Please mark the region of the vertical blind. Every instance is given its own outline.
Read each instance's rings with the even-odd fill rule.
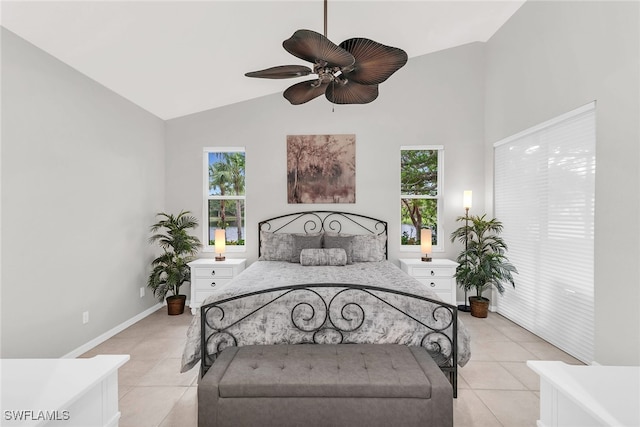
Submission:
[[[519,272],[515,277],[516,288],[508,288],[498,302],[498,312],[585,363],[592,363],[594,355],[594,220],[596,162],[595,153],[595,102],[589,104],[494,144],[495,186],[495,215],[504,225],[503,236],[509,247],[507,255]]]

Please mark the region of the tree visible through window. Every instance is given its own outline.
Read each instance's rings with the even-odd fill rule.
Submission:
[[[432,231],[432,246],[438,246],[438,205],[440,194],[441,153],[442,149],[438,147],[402,147],[401,152],[401,244],[405,246],[420,246],[420,229],[429,227]]]
[[[245,153],[243,148],[235,148],[233,149],[219,149],[215,151],[211,150],[205,150],[207,183],[206,207],[207,215],[207,240],[209,246],[213,246],[215,230],[219,228],[225,229],[226,246],[245,246]]]

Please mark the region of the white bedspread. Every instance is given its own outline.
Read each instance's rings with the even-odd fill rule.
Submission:
[[[226,285],[217,289],[215,294],[205,300],[204,304],[243,294],[284,286],[321,283],[350,284],[382,287],[439,300],[435,293],[388,261],[360,263],[344,266],[302,266],[296,263],[272,261],[257,261]],[[341,308],[347,302],[354,302],[364,308],[365,315],[355,337],[350,335],[350,340],[367,343],[393,343],[411,345],[420,345],[426,329],[418,323],[366,293],[357,291],[349,291],[342,294],[343,301],[336,301],[336,307]],[[245,319],[233,328],[233,335],[239,345],[296,343],[305,338],[303,332],[291,326],[292,308],[299,302],[308,300],[302,299],[304,291],[295,291],[269,305],[268,310],[261,310]],[[418,315],[421,322],[438,327],[447,323],[445,310],[439,310],[433,315],[434,304],[400,295],[385,295],[385,299],[413,315]],[[220,310],[212,310],[208,316],[216,324],[227,325],[247,313],[273,299],[277,294],[269,293],[224,303],[225,317],[219,321]],[[189,370],[197,363],[201,356],[200,317],[199,311],[190,324],[182,361],[182,372]],[[470,337],[462,322],[458,320],[458,364],[463,367],[470,358]],[[312,311],[308,305],[299,306],[295,316],[311,328],[322,323],[321,310]],[[352,320],[363,314],[355,304],[346,306],[339,316]],[[319,296],[310,298],[322,306],[320,296],[333,295],[337,290],[317,289]],[[450,351],[443,345],[443,353]]]

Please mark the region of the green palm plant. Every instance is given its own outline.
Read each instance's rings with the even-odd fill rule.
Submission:
[[[245,188],[245,179],[244,175],[245,165],[245,158],[243,153],[233,152],[235,153],[223,153],[221,157],[221,161],[209,166],[209,185],[220,189],[220,195],[240,195],[244,194]],[[242,214],[242,200],[235,200],[235,212],[238,242],[243,241],[243,236],[242,225],[243,221]],[[220,228],[227,228],[226,217],[226,200],[222,199],[220,202]]]
[[[225,159],[228,165],[231,185],[236,195],[244,194],[245,188],[244,186],[245,182],[244,176],[245,166],[245,157],[242,153],[229,153]],[[242,232],[242,203],[240,200],[236,200],[236,217],[237,233],[239,241],[243,239]]]
[[[160,220],[150,227],[152,234],[148,242],[152,244],[156,243],[163,249],[163,253],[152,261],[152,270],[149,276],[147,284],[159,301],[163,301],[170,291],[173,297],[179,295],[179,287],[190,280],[190,269],[187,263],[193,260],[201,245],[197,237],[189,235],[188,231],[198,226],[197,219],[190,215],[190,211],[182,211],[177,215],[162,213],[157,214]]]
[[[502,223],[495,218],[489,220],[484,216],[459,216],[456,221],[465,221],[464,225],[455,230],[451,235],[451,242],[458,241],[466,245],[466,249],[460,252],[457,258],[458,266],[454,277],[466,292],[475,288],[477,299],[489,301],[481,295],[487,288],[495,287],[500,294],[504,293],[504,284],[509,283],[515,288],[513,273],[517,274],[517,270],[509,261],[505,254],[508,248],[506,243],[499,235],[503,229]]]

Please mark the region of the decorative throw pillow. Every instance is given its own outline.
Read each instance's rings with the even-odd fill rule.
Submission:
[[[331,234],[325,233],[324,237],[323,246],[325,248],[339,248],[344,249],[347,257],[347,264],[353,264],[353,243],[354,235],[345,235]]]
[[[372,235],[355,235],[353,241],[353,249],[352,262],[376,262],[385,260],[385,249],[386,241],[385,237],[371,234]]]
[[[293,248],[290,260],[291,262],[298,263],[300,262],[300,254],[303,249],[318,249],[322,248],[322,233],[318,233],[314,234],[293,234]]]
[[[347,264],[347,255],[344,249],[340,248],[324,248],[322,249],[304,249],[301,251],[300,260],[301,265],[306,266],[343,266]]]
[[[293,235],[289,233],[277,233],[261,231],[260,260],[271,261],[290,261],[293,253]]]

